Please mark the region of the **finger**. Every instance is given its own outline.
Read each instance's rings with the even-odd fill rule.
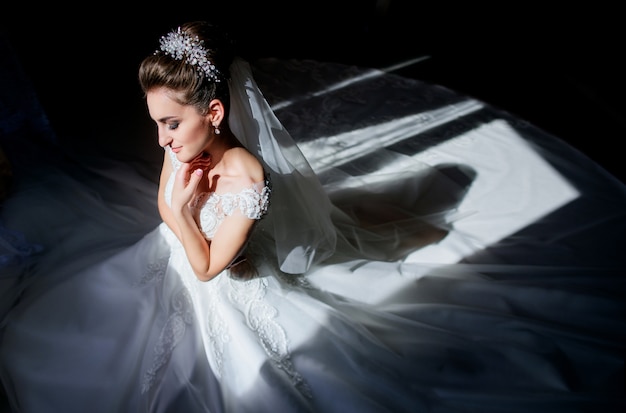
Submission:
[[[203,174],[203,170],[198,168],[199,169],[195,169],[193,173],[191,173],[189,177],[189,181],[187,187],[188,191],[193,189],[195,191],[201,179]]]
[[[190,175],[188,172],[190,168],[190,164],[182,164],[180,168],[177,172],[172,192],[172,207],[175,209],[181,208],[189,202],[191,201],[204,172],[200,169],[195,169]]]

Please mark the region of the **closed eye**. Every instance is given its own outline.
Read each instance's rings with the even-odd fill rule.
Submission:
[[[170,130],[174,130],[178,128],[179,124],[178,122],[167,123],[167,128]]]

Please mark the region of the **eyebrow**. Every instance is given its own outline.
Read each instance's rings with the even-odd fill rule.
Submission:
[[[169,120],[174,119],[177,117],[175,116],[167,116],[157,119],[158,122],[165,123]]]

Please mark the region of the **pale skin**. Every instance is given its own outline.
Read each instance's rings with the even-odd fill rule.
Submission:
[[[147,92],[146,96],[149,115],[157,124],[159,145],[164,148],[170,146],[182,164],[176,175],[172,193],[171,208],[165,201],[165,187],[173,169],[169,155],[165,152],[158,190],[158,209],[162,219],[181,241],[193,270],[199,280],[209,281],[224,270],[238,255],[244,247],[255,221],[245,216],[239,211],[225,218],[211,241],[207,241],[198,227],[198,217],[193,215],[190,204],[201,192],[236,193],[264,180],[264,173],[261,163],[239,143],[228,128],[223,103],[217,99],[210,102],[208,114],[200,114],[195,107],[178,103],[175,99],[175,92],[164,88],[158,88]],[[213,131],[216,125],[222,132],[217,136]]]

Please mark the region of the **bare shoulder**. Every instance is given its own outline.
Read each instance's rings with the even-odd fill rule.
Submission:
[[[249,180],[250,183],[254,183],[262,181],[265,177],[265,174],[261,162],[251,153],[246,149],[242,147],[235,147],[227,151],[226,159],[228,175],[244,180]]]

